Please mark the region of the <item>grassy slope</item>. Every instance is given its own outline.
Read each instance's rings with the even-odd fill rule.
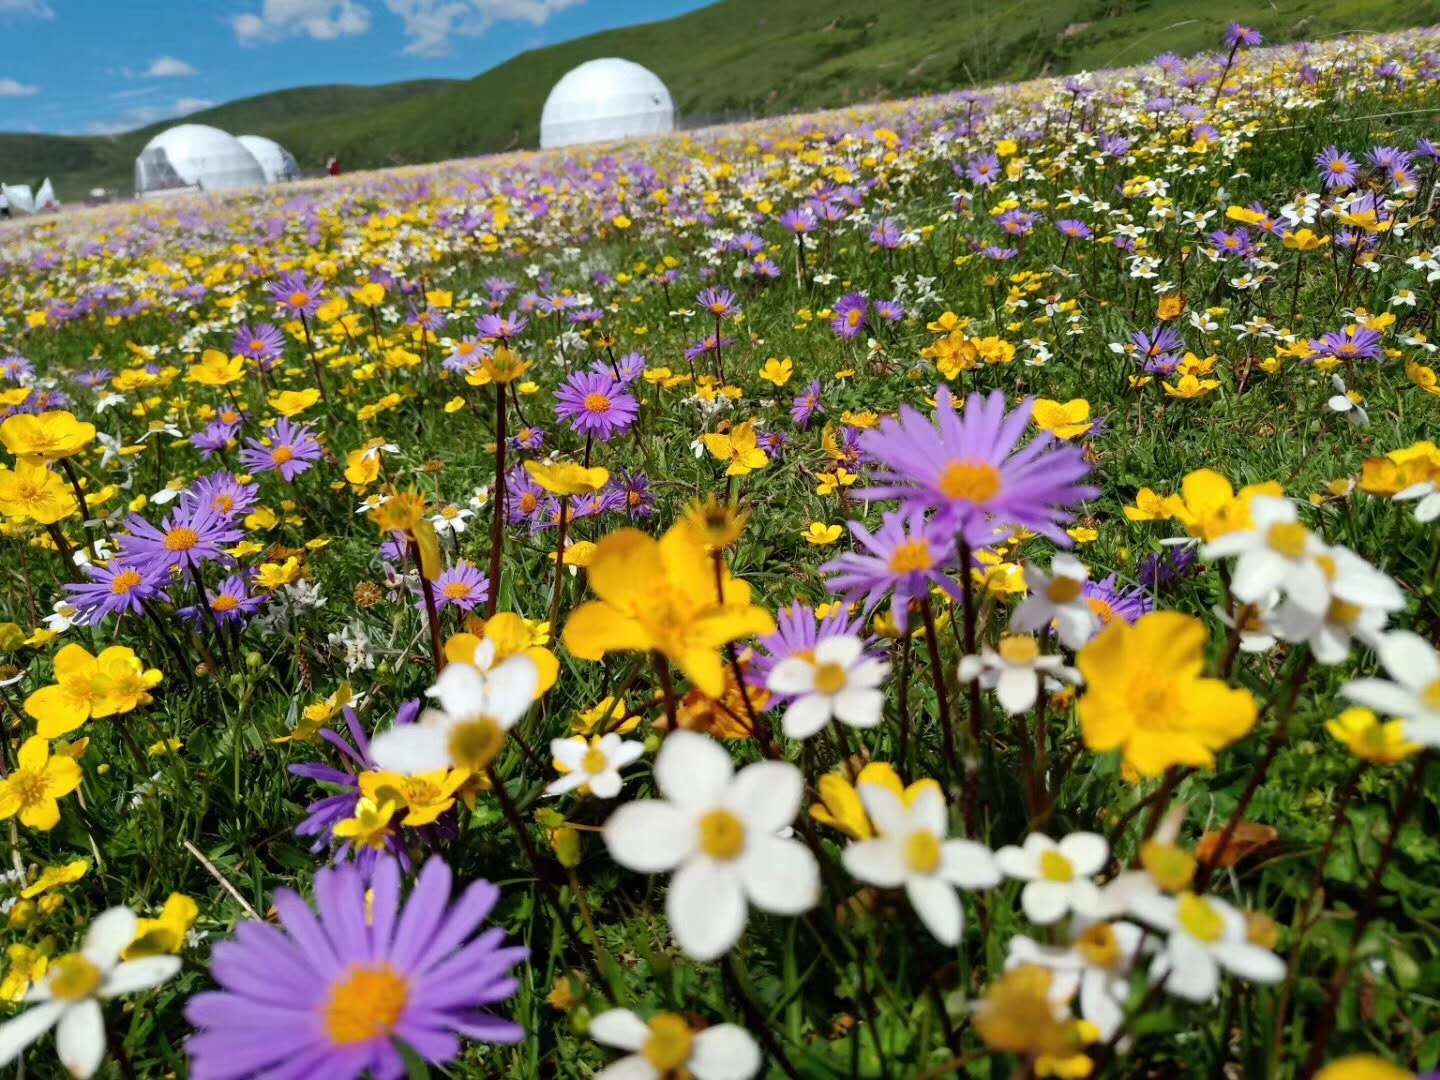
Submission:
[[[741,114],[766,114],[946,90],[982,82],[1135,63],[1166,49],[1189,53],[1215,47],[1225,24],[1235,18],[1260,27],[1272,42],[1440,22],[1440,0],[1052,0],[1044,4],[1018,0],[722,0],[712,6],[669,21],[602,33],[521,55],[472,80],[373,87],[318,87],[267,94],[200,113],[193,119],[278,138],[311,171],[334,153],[350,168],[433,160],[537,144],[540,110],[551,86],[566,70],[587,59],[617,54],[651,67],[669,84],[681,113],[692,120]],[[161,125],[109,139],[0,135],[0,175],[52,175],[63,197],[101,183],[126,189],[134,153]]]

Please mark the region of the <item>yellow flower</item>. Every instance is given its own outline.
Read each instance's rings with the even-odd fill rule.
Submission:
[[[1283,489],[1275,481],[1246,486],[1237,496],[1227,478],[1212,469],[1201,469],[1188,474],[1182,483],[1182,495],[1168,498],[1166,505],[1171,515],[1180,521],[1191,535],[1208,542],[1230,533],[1249,528],[1251,523],[1250,506],[1255,495],[1283,496]]]
[[[15,1003],[22,1001],[31,987],[44,979],[48,969],[49,959],[43,951],[21,944],[11,944],[6,950],[9,963],[4,978],[0,982],[0,1001]]]
[[[89,719],[127,713],[152,701],[148,691],[163,680],[163,674],[156,669],[147,669],[130,648],[112,645],[95,657],[79,644],[68,644],[56,654],[54,662],[55,683],[32,693],[24,703],[25,712],[38,721],[38,734],[47,739],[53,739],[77,729]]]
[[[818,823],[835,829],[856,840],[871,839],[875,833],[857,789],[867,785],[883,787],[899,798],[908,809],[925,790],[938,787],[937,782],[930,779],[922,779],[906,787],[892,766],[883,762],[872,762],[861,769],[852,786],[848,770],[843,764],[839,768],[821,777],[819,784],[820,803],[810,806],[810,815]]]
[[[34,883],[23,889],[20,895],[22,899],[32,899],[54,889],[72,884],[85,876],[90,866],[90,861],[80,858],[62,866],[47,867]]]
[[[357,802],[354,816],[336,824],[332,831],[336,838],[349,841],[357,850],[384,850],[392,834],[391,820],[403,804],[399,800],[388,799],[379,805],[372,798],[362,797]]]
[[[54,524],[76,513],[77,505],[68,485],[46,465],[20,460],[14,470],[0,467],[0,514],[21,521],[32,520],[41,525]]]
[[[1406,448],[1389,452],[1384,458],[1366,459],[1358,487],[1366,493],[1387,498],[1415,484],[1440,480],[1440,450],[1433,442],[1423,441]]]
[[[362,490],[377,479],[380,475],[383,440],[377,439],[369,441],[365,446],[347,453],[347,466],[344,473],[344,478],[358,490]]]
[[[1326,731],[1342,743],[1359,759],[1375,764],[1394,764],[1419,752],[1421,747],[1406,740],[1403,721],[1397,720],[1382,723],[1372,710],[1360,707],[1346,709],[1336,720],[1327,722]]]
[[[1032,419],[1038,429],[1052,434],[1062,440],[1069,440],[1085,434],[1094,426],[1091,420],[1091,406],[1087,399],[1072,399],[1064,403],[1044,398],[1034,400]]]
[[[1223,681],[1202,676],[1208,633],[1200,619],[1174,612],[1158,612],[1143,616],[1134,626],[1117,619],[1078,654],[1077,664],[1084,677],[1086,689],[1076,708],[1086,746],[1095,752],[1122,750],[1125,762],[1146,777],[1156,776],[1172,765],[1213,767],[1215,752],[1251,731],[1257,716],[1256,702],[1246,690],[1229,688]]]
[[[299,559],[295,556],[290,556],[283,563],[266,562],[259,567],[254,581],[257,587],[267,591],[273,591],[294,583],[300,579],[302,575]]]
[[[1314,1080],[1414,1080],[1415,1074],[1386,1062],[1382,1059],[1371,1055],[1360,1054],[1348,1056],[1332,1063],[1315,1074]]]
[[[527,460],[524,464],[527,472],[537,485],[551,494],[562,496],[576,496],[596,493],[604,488],[609,481],[609,471],[601,466],[588,468],[575,463],[565,462],[550,464]]]
[[[0,820],[6,820],[18,814],[22,825],[42,831],[50,831],[60,820],[58,800],[74,791],[82,781],[82,771],[74,759],[64,755],[51,756],[49,742],[42,735],[29,737],[20,748],[17,767],[0,784]]]
[[[775,632],[772,616],[752,604],[749,586],[714,564],[703,541],[683,523],[672,528],[658,541],[634,529],[622,529],[601,540],[588,571],[590,587],[601,599],[585,603],[572,614],[564,630],[564,644],[578,659],[597,660],[614,651],[656,651],[678,666],[705,695],[718,697],[726,686],[719,646],[742,638]]]
[[[1074,526],[1066,530],[1067,535],[1076,543],[1081,545],[1095,542],[1098,538],[1099,534],[1096,529],[1086,526]]]
[[[302,712],[300,721],[290,734],[272,739],[272,743],[281,744],[294,741],[308,742],[314,739],[320,731],[324,728],[354,700],[353,690],[348,681],[342,681],[335,692],[318,702],[305,706]]]
[[[122,955],[126,961],[148,957],[179,954],[185,944],[188,933],[198,918],[199,910],[195,900],[181,893],[171,892],[158,918],[139,920],[135,937]]]
[[[703,444],[712,456],[722,462],[729,462],[726,476],[743,476],[766,467],[769,463],[769,457],[758,445],[754,420],[735,425],[728,434],[712,433],[702,435]]]
[[[311,387],[300,391],[283,391],[270,395],[268,402],[271,409],[287,418],[296,416],[314,406],[320,399],[320,392],[318,388]]]
[[[69,411],[53,411],[39,414],[18,414],[10,417],[0,424],[0,441],[8,451],[25,463],[36,464],[70,457],[81,452],[96,438],[96,428],[92,423],[78,421]]]
[[[1285,235],[1282,239],[1282,243],[1285,248],[1303,253],[1312,252],[1327,245],[1330,241],[1330,236],[1319,236],[1308,228],[1300,228]]]
[[[1170,294],[1161,297],[1157,306],[1156,318],[1162,322],[1172,321],[1183,313],[1185,309],[1185,299],[1177,294]]]
[[[818,475],[819,482],[816,489],[817,495],[826,496],[836,493],[840,489],[853,486],[858,478],[858,474],[851,473],[842,467],[837,467],[834,472],[823,472]]]
[[[539,700],[557,681],[559,670],[559,660],[547,646],[549,639],[549,623],[528,621],[513,612],[499,612],[488,620],[473,618],[466,621],[467,631],[453,636],[445,643],[446,662],[475,665],[476,655],[483,641],[490,640],[495,650],[492,665],[501,663],[515,655],[524,654],[535,664],[539,676],[534,700]]]
[[[1411,382],[1423,391],[1434,396],[1440,396],[1440,379],[1433,368],[1411,361],[1406,362],[1406,373]]]
[[[426,520],[429,511],[427,501],[422,493],[411,491],[401,491],[390,494],[374,511],[374,522],[384,532],[411,532],[422,522]]]
[[[788,356],[781,359],[769,358],[760,372],[760,378],[771,383],[778,388],[785,386],[791,379],[794,373],[794,363]]]
[[[1034,965],[1024,965],[1007,972],[988,988],[974,1018],[975,1028],[990,1050],[1021,1055],[1060,1055],[1072,1049],[1070,1026],[1062,1012],[1051,996],[1052,976],[1048,970]]]
[[[811,523],[802,534],[806,542],[814,546],[828,546],[834,544],[840,537],[843,531],[841,526],[837,524],[827,524],[817,521]]]
[[[618,214],[611,219],[611,223],[614,228],[620,231],[628,230],[631,226],[632,222],[630,218],[623,214]]]
[[[357,303],[365,307],[375,307],[384,302],[386,295],[386,290],[384,286],[375,282],[368,282],[353,293],[353,297]]]
[[[492,382],[504,385],[512,383],[523,377],[530,369],[531,363],[523,359],[507,346],[501,345],[489,356],[482,359],[480,371]]]
[[[211,387],[221,387],[240,381],[244,376],[244,357],[239,355],[229,357],[217,350],[209,349],[204,352],[200,361],[192,365],[186,373],[187,381]]]
[[[607,695],[591,708],[578,713],[571,723],[571,731],[577,735],[591,736],[602,732],[624,734],[629,733],[640,725],[641,715],[629,715],[624,701]]]
[[[380,772],[365,772],[360,774],[359,784],[365,798],[377,804],[399,804],[406,807],[407,813],[400,823],[408,827],[420,827],[434,823],[439,817],[455,805],[457,792],[470,777],[470,771],[463,769],[443,769],[430,773],[414,775]]]
[[[1187,373],[1181,376],[1175,384],[1162,383],[1162,388],[1168,397],[1180,399],[1193,399],[1205,396],[1219,388],[1220,384],[1219,380],[1213,379],[1201,379],[1192,374]]]

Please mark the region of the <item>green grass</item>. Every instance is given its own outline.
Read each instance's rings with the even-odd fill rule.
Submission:
[[[269,135],[290,149],[306,171],[318,172],[332,155],[348,169],[430,161],[537,146],[540,111],[550,89],[567,70],[586,60],[610,55],[631,59],[653,69],[669,86],[683,122],[768,115],[940,92],[994,82],[1140,63],[1166,50],[1186,54],[1212,49],[1231,19],[1258,27],[1272,43],[1394,29],[1440,21],[1440,0],[1245,0],[1058,0],[1044,5],[1018,0],[721,0],[710,7],[667,21],[610,31],[522,54],[470,80],[290,89],[223,105],[186,118],[233,132]],[[0,176],[35,181],[49,174],[61,199],[78,199],[95,185],[130,192],[134,155],[168,121],[119,136],[79,137],[0,134]]]

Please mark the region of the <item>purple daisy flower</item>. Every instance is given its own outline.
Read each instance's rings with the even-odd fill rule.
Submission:
[[[868,326],[869,302],[867,297],[859,293],[851,293],[843,297],[835,304],[833,317],[830,324],[833,332],[841,339],[847,341],[855,340]]]
[[[580,434],[606,441],[628,430],[638,415],[638,402],[610,375],[591,371],[572,374],[556,393],[558,418],[569,423]]]
[[[303,271],[296,271],[286,275],[277,282],[270,283],[267,287],[280,312],[289,318],[314,317],[322,302],[323,284],[308,278]]]
[[[211,423],[202,431],[192,434],[189,441],[192,446],[200,452],[202,460],[208,460],[217,455],[227,452],[238,430],[238,425],[230,424],[218,420]]]
[[[541,509],[547,494],[534,482],[523,468],[518,468],[507,473],[505,486],[506,502],[506,518],[509,523],[516,524],[524,522],[533,524],[536,516]]]
[[[535,427],[522,427],[509,441],[509,445],[512,450],[535,453],[543,449],[545,439],[543,430]]]
[[[1227,29],[1226,38],[1226,43],[1232,50],[1257,47],[1263,43],[1263,35],[1257,30],[1246,27],[1237,22],[1232,22]]]
[[[1336,191],[1345,191],[1354,186],[1358,178],[1358,162],[1347,152],[1342,152],[1336,146],[1332,145],[1316,155],[1315,163],[1320,172],[1325,190]]]
[[[435,582],[434,591],[438,612],[452,606],[468,614],[488,599],[490,588],[489,578],[466,560],[460,560],[452,567],[444,571]]]
[[[250,595],[245,577],[233,574],[222,581],[216,589],[207,591],[205,602],[210,611],[210,616],[205,616],[201,605],[193,605],[180,609],[178,614],[188,622],[200,624],[212,616],[218,625],[242,624],[270,599],[265,595]]]
[[[1382,355],[1382,336],[1380,332],[1361,326],[1332,332],[1310,342],[1315,356],[1349,360],[1379,360]]]
[[[1093,231],[1086,223],[1073,219],[1062,219],[1056,222],[1056,227],[1060,234],[1068,241],[1089,239],[1093,235]]]
[[[293,482],[295,477],[309,470],[323,455],[321,447],[306,424],[291,424],[288,418],[282,417],[264,432],[264,440],[251,439],[247,441],[247,447],[241,451],[240,458],[247,471],[256,474],[278,471],[287,483]]]
[[[224,520],[232,520],[242,517],[259,503],[259,492],[253,484],[243,484],[231,474],[224,472],[216,472],[203,477],[183,496],[182,505],[208,509]]]
[[[187,1044],[196,1080],[226,1080],[258,1074],[355,1078],[367,1073],[381,1080],[403,1076],[408,1068],[395,1043],[402,1042],[431,1065],[446,1065],[460,1055],[460,1037],[503,1045],[520,1042],[524,1029],[489,1012],[487,1007],[510,999],[519,987],[510,970],[527,957],[525,947],[502,947],[503,933],[497,927],[475,935],[499,899],[499,888],[485,880],[473,882],[452,905],[452,871],[437,855],[425,864],[407,901],[401,904],[401,865],[389,856],[378,860],[369,884],[354,866],[323,868],[315,880],[318,915],[292,890],[280,889],[274,899],[283,930],[258,921],[240,924],[234,939],[214,947],[211,971],[222,990],[198,994],[186,1004],[186,1018],[198,1029]]]
[[[892,323],[902,322],[906,313],[904,307],[896,301],[890,300],[879,300],[874,303],[873,313],[877,319]]]
[[[972,183],[979,187],[987,187],[991,185],[1000,177],[1000,165],[998,157],[993,154],[989,154],[971,159],[966,165],[964,174]]]
[[[739,312],[739,308],[734,293],[728,289],[711,287],[701,291],[697,296],[697,303],[718,321],[731,317]]]
[[[870,233],[869,238],[872,245],[881,250],[888,251],[900,250],[902,243],[902,232],[897,222],[891,218],[884,218]]]
[[[522,335],[528,324],[528,320],[520,316],[502,316],[494,314],[480,316],[476,323],[478,335],[483,339],[499,340],[508,343]]]
[[[1112,574],[1100,581],[1086,580],[1082,590],[1082,596],[1101,621],[1102,626],[1108,626],[1118,619],[1132,625],[1143,616],[1155,610],[1155,604],[1140,588],[1128,589],[1120,588],[1116,575]]]
[[[691,345],[684,354],[687,361],[693,361],[709,354],[718,352],[735,344],[734,338],[711,335]]]
[[[822,397],[821,383],[815,379],[792,403],[790,413],[792,421],[802,430],[807,430],[817,414],[823,414],[825,410]]]
[[[131,515],[127,522],[128,534],[120,537],[118,542],[121,555],[146,572],[157,573],[179,567],[195,569],[203,562],[221,557],[225,546],[239,542],[244,532],[214,510],[201,506],[182,508],[171,513],[159,528],[138,515]]]
[[[972,392],[961,415],[956,413],[948,387],[937,388],[935,425],[908,406],[901,409],[901,419],[886,418],[878,428],[861,435],[860,448],[880,465],[879,486],[867,489],[871,497],[900,499],[910,507],[942,510],[960,528],[968,529],[976,521],[1023,526],[1045,535],[1061,546],[1070,545],[1062,526],[1073,517],[1062,508],[1096,496],[1097,489],[1079,483],[1091,471],[1079,447],[1057,445],[1050,435],[1039,436],[1022,448],[1017,446],[1030,421],[1032,405],[1030,398],[1007,415],[1004,393],[996,389],[987,398]]]
[[[881,530],[872,535],[858,522],[849,522],[850,531],[866,553],[848,552],[824,564],[821,569],[828,575],[827,586],[850,602],[859,602],[868,609],[878,605],[887,594],[892,596],[892,618],[902,630],[908,626],[910,600],[924,597],[931,587],[940,587],[958,599],[962,589],[943,572],[957,563],[957,552],[952,529],[938,527],[921,509],[884,513]]]
[[[1140,355],[1145,371],[1154,374],[1168,375],[1179,363],[1178,351],[1184,347],[1183,339],[1177,331],[1167,326],[1156,326],[1151,332],[1137,331],[1131,336],[1131,343]]]
[[[285,343],[283,335],[280,330],[268,323],[241,326],[232,337],[231,348],[232,355],[240,355],[256,362],[263,371],[269,371],[282,356]]]
[[[648,478],[642,473],[631,473],[624,470],[617,478],[616,487],[623,496],[622,507],[631,518],[649,518],[655,514]]]
[[[1254,252],[1254,246],[1247,229],[1241,227],[1229,232],[1217,229],[1209,238],[1211,244],[1222,257],[1231,258],[1246,258]]]
[[[11,382],[22,382],[33,376],[34,369],[30,361],[19,354],[11,354],[0,359],[0,377]]]
[[[116,559],[104,567],[92,564],[85,567],[88,582],[66,584],[65,589],[70,601],[82,614],[87,624],[93,624],[111,616],[143,613],[145,602],[153,598],[164,598],[162,584],[167,575]]]

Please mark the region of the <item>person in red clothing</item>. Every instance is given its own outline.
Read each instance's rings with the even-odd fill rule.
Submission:
[[[332,157],[328,162],[327,166],[327,170],[330,176],[337,177],[340,175],[340,164],[337,158]]]

